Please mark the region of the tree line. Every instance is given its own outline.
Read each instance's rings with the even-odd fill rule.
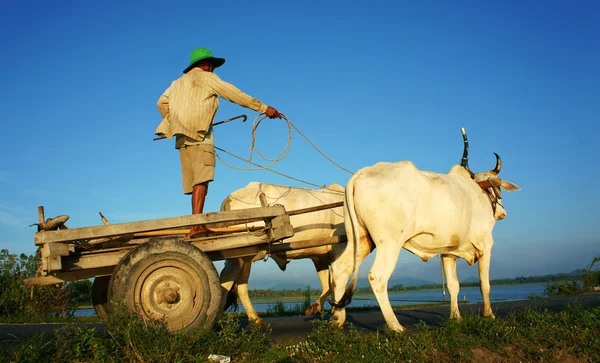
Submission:
[[[576,281],[581,280],[585,273],[585,269],[577,269],[570,273],[562,273],[533,276],[518,276],[514,278],[506,278],[489,280],[491,285],[508,285],[538,283],[552,283],[566,281]],[[279,290],[263,289],[254,289],[248,291],[251,298],[303,297],[306,293],[306,289],[297,288],[299,289],[283,289]],[[414,291],[434,289],[441,289],[443,285],[439,284],[427,284],[416,286],[405,286],[401,284],[394,285],[388,288],[388,291],[393,292]],[[479,287],[479,281],[462,282],[460,287]],[[372,293],[371,286],[363,286],[357,287],[356,291],[360,293]],[[310,291],[311,296],[320,295],[321,291],[307,286]]]

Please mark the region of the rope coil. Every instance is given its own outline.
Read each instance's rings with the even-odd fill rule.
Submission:
[[[258,127],[263,120],[267,117],[266,114],[259,114],[253,122],[251,137],[251,145],[249,150],[250,155],[248,160],[215,146],[215,149],[225,153],[233,157],[246,162],[251,165],[255,166],[254,168],[248,167],[243,168],[231,165],[225,162],[217,152],[216,154],[217,158],[226,166],[236,170],[266,170],[276,174],[314,187],[328,189],[325,185],[320,185],[287,175],[271,169],[273,166],[287,157],[291,148],[292,140],[292,128],[298,132],[302,137],[308,141],[310,145],[314,148],[329,161],[339,168],[351,174],[355,174],[334,161],[322,151],[305,135],[283,114],[281,114],[287,125],[288,131],[288,138],[286,144],[279,154],[274,158],[269,158],[259,152],[256,146],[256,135]],[[252,161],[254,152],[271,164],[267,166],[263,166]]]

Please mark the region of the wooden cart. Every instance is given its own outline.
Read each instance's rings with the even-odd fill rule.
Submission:
[[[262,207],[116,224],[111,224],[100,214],[105,225],[68,229],[64,224],[68,216],[45,220],[43,207],[38,208],[39,220],[38,229],[34,240],[40,256],[40,269],[37,277],[25,280],[25,285],[36,286],[58,284],[79,279],[94,278],[92,295],[94,307],[99,316],[105,317],[112,312],[114,301],[122,302],[129,309],[149,319],[159,319],[165,322],[170,331],[190,330],[199,327],[212,326],[223,313],[224,300],[219,275],[212,261],[245,256],[261,257],[268,254],[344,242],[345,236],[295,242],[284,242],[295,234],[289,216],[342,206],[342,202],[287,212],[282,205],[267,206],[265,197],[261,195]],[[204,225],[215,233],[207,237],[190,239],[186,228],[193,225]],[[263,221],[265,226],[248,228],[247,223]]]

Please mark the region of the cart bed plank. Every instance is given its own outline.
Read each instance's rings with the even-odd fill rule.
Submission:
[[[194,225],[233,222],[240,219],[247,220],[260,220],[264,218],[269,218],[285,214],[285,208],[279,204],[274,206],[219,212],[214,212],[202,214],[143,221],[80,228],[76,228],[54,231],[36,232],[34,241],[36,245],[41,245],[46,243],[61,242],[67,242],[101,238],[143,232],[147,232],[173,228],[180,228]]]

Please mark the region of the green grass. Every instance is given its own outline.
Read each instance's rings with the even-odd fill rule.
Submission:
[[[361,331],[351,324],[341,330],[325,320],[313,320],[313,329],[305,341],[289,343],[274,343],[270,336],[271,330],[251,326],[242,330],[237,319],[228,313],[215,329],[201,330],[188,334],[168,334],[161,324],[154,322],[146,322],[135,316],[119,313],[108,322],[109,335],[97,335],[94,330],[68,326],[56,332],[56,337],[51,339],[40,335],[26,341],[14,342],[0,347],[0,361],[47,362],[113,362],[117,361],[134,362],[166,361],[171,362],[205,362],[209,354],[227,355],[235,362],[352,362],[356,361],[377,362],[411,361],[416,362],[499,361],[506,362],[533,361],[600,361],[600,307],[592,308],[574,302],[561,312],[555,313],[537,308],[525,309],[503,318],[493,320],[465,314],[461,321],[445,320],[439,327],[430,327],[421,322],[413,332],[397,333],[384,330],[373,333]]]

